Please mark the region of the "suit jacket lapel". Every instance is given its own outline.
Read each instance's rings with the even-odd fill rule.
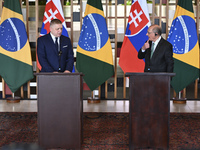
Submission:
[[[156,49],[155,49],[152,57],[156,56],[159,50],[160,50],[160,46],[161,46],[163,42],[163,39],[162,36],[159,42],[156,47]]]
[[[54,49],[53,50],[56,54],[57,56],[58,52],[58,51],[54,42],[49,32],[48,37],[50,42],[48,43],[52,45],[50,46]]]
[[[62,50],[66,47],[68,47],[68,43],[65,41],[63,37],[65,36],[61,35],[60,38],[60,50]]]
[[[63,40],[62,42],[63,39],[61,34],[60,39],[60,49],[62,52],[63,44]]]

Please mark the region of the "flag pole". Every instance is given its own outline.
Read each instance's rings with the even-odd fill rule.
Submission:
[[[21,97],[20,99],[20,97],[15,97],[13,92],[12,91],[12,96],[10,97],[8,97],[6,98],[6,94],[5,90],[6,91],[5,83],[6,84],[4,79],[2,77],[2,88],[3,90],[2,95],[2,99],[3,97],[4,99],[5,97],[8,103],[16,103],[20,102]]]
[[[100,103],[100,98],[99,97],[95,97],[95,95],[94,91],[95,90],[91,91],[91,97],[88,97],[87,101],[89,102],[87,103]]]
[[[12,97],[10,97],[6,98],[7,102],[10,103],[19,103],[21,98],[19,96],[15,96],[14,92],[13,94],[12,92]]]
[[[184,89],[181,91],[179,91],[178,95],[179,93],[178,98],[176,97],[173,98],[173,103],[180,104],[186,104],[186,102],[187,98],[185,98],[185,94],[186,90]],[[183,93],[183,96],[180,95]]]
[[[5,98],[5,82],[3,78],[2,79],[2,98]]]

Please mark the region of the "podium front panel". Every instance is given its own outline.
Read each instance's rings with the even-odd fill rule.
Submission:
[[[39,144],[44,148],[51,148],[74,149],[81,149],[82,127],[82,116],[83,110],[82,93],[83,95],[82,88],[82,76],[79,74],[65,74],[37,74],[38,92],[38,124],[39,140]]]
[[[170,99],[170,81],[173,74],[167,73],[131,73],[133,74],[128,74],[129,78],[129,86],[130,88],[129,93],[130,97],[129,114],[130,118],[129,131],[129,149],[168,149],[169,145],[169,121]]]

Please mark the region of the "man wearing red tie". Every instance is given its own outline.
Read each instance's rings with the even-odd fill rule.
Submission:
[[[173,49],[171,43],[170,43],[164,39],[163,39],[161,35],[162,33],[161,27],[157,25],[151,25],[148,30],[147,33],[147,35],[149,38],[139,51],[138,54],[138,58],[141,59],[145,59],[145,65],[144,72],[173,72],[174,61],[173,58]]]

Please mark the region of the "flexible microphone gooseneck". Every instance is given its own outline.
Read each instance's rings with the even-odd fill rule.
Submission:
[[[58,72],[61,72],[61,58],[62,52],[60,48],[61,42],[58,47],[58,49],[59,53],[58,51],[59,59],[59,67]]]

